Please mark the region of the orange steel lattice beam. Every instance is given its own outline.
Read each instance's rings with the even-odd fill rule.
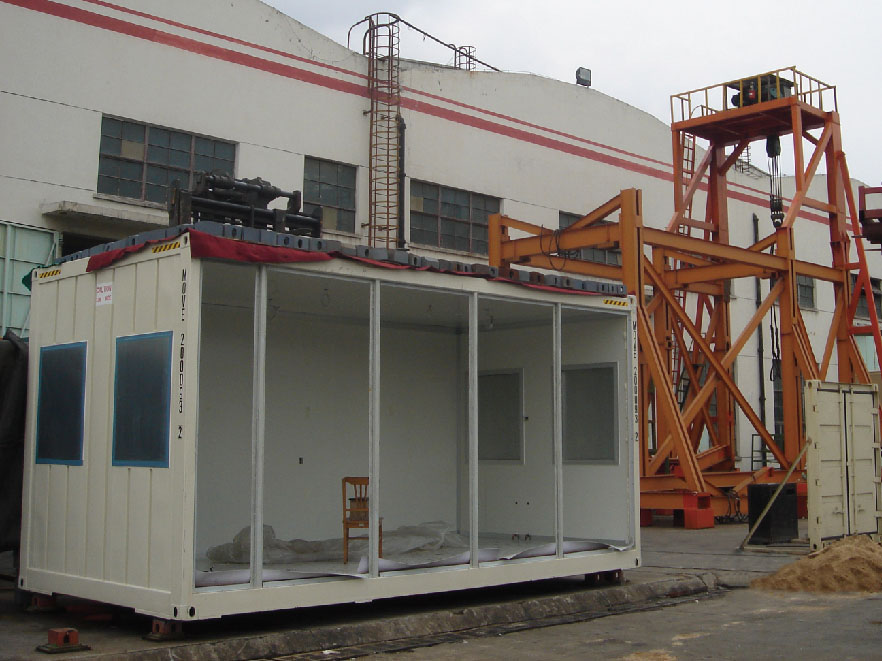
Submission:
[[[640,191],[627,189],[563,230],[552,230],[496,214],[489,218],[489,262],[500,268],[527,266],[620,280],[636,298],[640,367],[640,450],[642,508],[671,508],[674,501],[686,508],[696,499],[687,494],[710,495],[713,509],[720,514],[755,481],[780,481],[805,444],[800,379],[825,378],[835,349],[839,381],[869,383],[868,373],[852,336],[857,333],[872,333],[881,356],[882,346],[874,305],[869,304],[870,325],[857,327],[853,322],[858,295],[852,295],[851,274],[855,270],[855,289],[872,301],[873,294],[841,140],[834,88],[791,68],[672,96],[674,213],[665,231],[643,226]],[[796,189],[779,228],[747,248],[729,242],[727,172],[751,141],[793,135]],[[783,439],[775,439],[733,376],[734,359],[776,303],[778,308],[783,420]],[[820,360],[815,356],[798,304],[796,275],[805,275],[833,285],[836,308]],[[795,232],[803,207],[826,213],[831,249],[830,263],[822,264],[797,259]],[[734,469],[737,453],[734,420],[740,410],[778,466],[747,474]],[[770,280],[769,293],[733,338],[729,301],[732,280],[745,277]],[[574,256],[580,248],[618,245],[622,266],[599,265]],[[821,162],[827,169],[826,200],[810,196],[808,189]],[[692,136],[707,142],[706,152],[696,168],[689,150]],[[697,192],[704,192],[704,218],[693,218]],[[850,232],[856,239],[857,262],[850,262]],[[692,229],[703,230],[703,238],[689,236]],[[814,147],[806,162],[805,142]],[[653,411],[651,427],[645,418]]]

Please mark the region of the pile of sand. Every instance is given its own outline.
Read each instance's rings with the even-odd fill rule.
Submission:
[[[826,592],[875,592],[882,591],[882,545],[862,535],[843,538],[820,551],[814,552],[804,558],[783,567],[771,575],[753,580],[750,587],[775,590]]]

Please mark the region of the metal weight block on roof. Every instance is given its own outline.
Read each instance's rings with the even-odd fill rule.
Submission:
[[[261,244],[265,245],[276,246],[276,232],[272,231],[273,230],[257,229],[258,235],[257,242]]]
[[[377,261],[387,261],[389,258],[389,251],[385,248],[380,248],[358,245],[356,248],[356,256]]]
[[[498,267],[488,265],[481,263],[474,263],[470,265],[472,273],[483,275],[495,278],[500,276],[500,271]]]
[[[243,237],[243,228],[240,226],[228,224],[223,224],[223,237],[241,240]]]
[[[407,251],[401,250],[392,250],[390,257],[390,261],[396,264],[405,265],[410,265],[410,255]]]
[[[167,228],[161,228],[141,233],[136,236],[137,240],[136,244],[145,243],[151,241],[162,241],[168,238],[167,233]]]
[[[246,227],[242,228],[242,240],[253,243],[261,243],[261,232],[265,231],[254,228]]]
[[[276,246],[291,248],[295,247],[294,246],[295,239],[300,238],[292,235],[284,234],[276,234]]]

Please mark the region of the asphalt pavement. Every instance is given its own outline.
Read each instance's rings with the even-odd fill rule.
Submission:
[[[63,659],[123,659],[141,661],[194,661],[228,659],[347,658],[406,650],[420,658],[433,658],[446,645],[467,645],[467,641],[484,641],[507,634],[589,622],[602,618],[623,617],[674,604],[713,601],[731,589],[747,587],[751,579],[772,572],[808,552],[807,545],[736,550],[747,531],[746,524],[719,525],[707,530],[683,530],[662,519],[658,525],[642,529],[643,567],[626,570],[623,585],[589,586],[581,576],[488,589],[387,600],[370,604],[354,604],[230,617],[215,621],[186,623],[184,640],[157,642],[142,638],[150,630],[150,619],[121,609],[69,599],[58,600],[63,609],[55,612],[25,612],[16,606],[12,581],[0,581],[0,661],[49,658],[34,648],[46,642],[49,628],[75,627],[81,641],[92,650],[59,655]]]
[[[550,627],[535,627],[501,636],[491,634],[470,636],[432,646],[377,654],[377,661],[428,661],[452,659],[459,661],[527,661],[531,660],[580,661],[595,659],[614,661],[780,661],[785,658],[812,661],[878,660],[882,655],[882,594],[827,594],[796,592],[774,592],[738,589],[657,602],[656,607]],[[308,655],[286,657],[291,661],[304,661]]]

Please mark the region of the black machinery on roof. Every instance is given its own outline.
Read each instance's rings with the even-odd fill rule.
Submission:
[[[236,179],[225,174],[196,173],[192,191],[182,190],[177,181],[171,186],[169,198],[169,224],[173,226],[204,221],[211,221],[317,238],[322,235],[322,208],[317,206],[309,215],[301,213],[302,196],[300,191],[289,192],[281,190],[263,179]],[[270,202],[280,197],[288,199],[287,209],[271,209],[267,207]]]
[[[793,92],[793,82],[773,73],[726,83],[727,87],[738,92],[731,97],[731,103],[733,108],[743,107],[781,98],[791,96]]]

